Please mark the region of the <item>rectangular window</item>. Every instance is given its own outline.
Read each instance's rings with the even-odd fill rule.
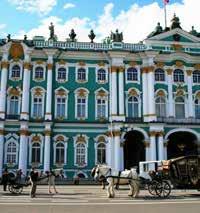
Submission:
[[[66,98],[64,97],[62,98],[57,98],[57,108],[56,117],[66,117],[66,112],[65,114],[66,110]]]
[[[106,116],[106,100],[102,99],[97,99],[97,118],[105,118]]]
[[[84,98],[78,98],[77,101],[77,117],[80,118],[85,118],[86,116],[86,99]]]
[[[33,101],[33,117],[40,118],[42,117],[42,98],[40,97],[35,97]]]

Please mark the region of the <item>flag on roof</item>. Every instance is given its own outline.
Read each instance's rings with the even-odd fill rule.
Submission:
[[[168,4],[169,2],[169,0],[163,0],[164,4]]]

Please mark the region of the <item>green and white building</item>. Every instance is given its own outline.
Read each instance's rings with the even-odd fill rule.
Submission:
[[[79,42],[70,40],[60,42],[51,36],[49,40],[45,40],[43,36],[36,36],[31,40],[0,39],[0,177],[5,166],[12,170],[20,168],[25,175],[32,166],[45,171],[51,168],[63,168],[66,176],[70,178],[79,175],[89,178],[91,168],[98,163],[106,163],[112,167],[120,170],[138,165],[138,161],[167,159],[185,154],[195,154],[200,153],[200,34],[193,29],[189,33],[181,29],[178,17],[174,17],[170,28],[163,30],[159,24],[143,43],[133,44],[123,42],[121,34],[117,32],[113,34],[110,43]]]

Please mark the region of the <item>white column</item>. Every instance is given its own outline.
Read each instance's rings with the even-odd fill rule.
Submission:
[[[194,117],[194,104],[193,100],[192,87],[192,70],[187,70],[187,78],[188,94],[188,107],[187,105],[188,111],[188,117]]]
[[[4,125],[2,125],[4,124],[0,125],[0,177],[2,177],[3,163],[3,157],[4,143],[4,128],[3,130]]]
[[[143,111],[144,121],[146,121],[146,117],[145,117],[148,113],[148,86],[147,77],[147,73],[145,68],[143,68],[142,71],[142,85],[143,97],[142,95],[143,99]]]
[[[46,101],[46,109],[45,120],[51,120],[52,118],[52,110],[51,112],[52,104],[52,70],[53,64],[51,63],[50,62],[47,66],[47,86]],[[49,59],[49,61],[53,61],[51,60]]]
[[[111,88],[112,86],[111,91],[112,106],[111,111],[112,109],[111,114],[113,116],[117,116],[117,69],[116,67],[112,67],[111,70]]]
[[[28,120],[29,118],[29,99],[30,83],[30,64],[29,62],[25,62],[24,64],[23,79],[23,86],[22,97],[22,101],[21,116],[20,116],[22,120]]]
[[[156,133],[153,131],[151,132],[150,133],[150,160],[154,161],[155,159],[156,161],[156,146],[155,137]]]
[[[164,152],[164,147],[163,134],[161,131],[158,135],[158,152],[159,150],[158,156],[158,160],[164,160],[165,159]]]
[[[119,95],[118,93],[119,97],[119,116],[122,116],[123,121],[125,118],[124,103],[124,69],[125,68],[121,67],[119,69],[119,78],[118,91]],[[123,118],[124,116],[124,119]]]
[[[120,142],[120,132],[116,131],[118,132],[115,132],[114,140],[114,144],[115,160],[115,169],[120,171],[121,167],[121,153],[120,149],[121,151]]]
[[[108,141],[106,145],[106,162],[108,166],[112,167],[112,139],[110,135],[108,138]]]
[[[150,155],[150,145],[149,141],[144,141],[145,147],[145,161],[150,161],[151,160]]]
[[[155,67],[152,66],[148,67],[148,75],[147,73],[148,79],[148,89],[147,87],[148,91],[148,115],[149,121],[153,121],[156,120],[155,107],[154,89],[154,68]]]
[[[6,90],[7,84],[8,68],[8,62],[6,61],[2,61],[1,64],[1,80],[0,95],[0,117],[1,119],[5,119],[5,114],[6,98]]]
[[[167,142],[169,141],[164,141],[164,159],[167,160]]]
[[[44,153],[44,171],[50,171],[50,150],[51,152],[50,148],[51,136],[50,138],[51,133],[50,130],[45,130],[45,138]]]
[[[173,100],[173,96],[172,81],[172,71],[174,70],[170,69],[167,69],[167,74],[169,75],[167,75],[168,91],[168,117],[174,117],[174,111]]]
[[[18,168],[21,169],[23,174],[26,175],[27,169],[28,153],[28,127],[27,123],[23,123],[21,124],[20,133],[20,141],[19,158],[19,164]]]

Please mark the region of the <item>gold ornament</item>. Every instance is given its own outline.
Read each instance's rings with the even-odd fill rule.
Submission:
[[[103,67],[105,66],[105,63],[102,61],[98,63],[98,66]]]
[[[9,64],[9,62],[7,61],[2,61],[1,63],[2,69],[7,69]]]
[[[19,91],[15,88],[11,88],[9,91],[9,95],[12,96],[19,96],[20,95],[20,91]]]
[[[21,44],[16,42],[17,43],[12,43],[12,44],[10,48],[10,55],[13,59],[17,59],[21,58],[24,54],[24,52],[23,48]]]
[[[176,67],[180,68],[181,67],[183,66],[183,62],[179,61],[176,61],[175,63]]]
[[[172,75],[173,70],[172,69],[168,69],[166,70],[168,75]]]
[[[197,70],[200,70],[200,64],[197,64],[193,67]]]
[[[193,71],[192,70],[188,70],[186,71],[188,76],[191,76]]]
[[[82,61],[81,60],[78,64],[80,65],[78,66],[86,66],[86,63]]]
[[[47,64],[47,68],[48,70],[52,70],[53,66],[53,64]]]
[[[165,97],[165,94],[163,90],[159,90],[157,93],[157,96],[164,97]]]
[[[40,142],[41,141],[39,136],[36,135],[32,137],[32,142]]]
[[[138,62],[132,61],[130,63],[129,61],[129,66],[134,67],[138,64],[136,63]]]

